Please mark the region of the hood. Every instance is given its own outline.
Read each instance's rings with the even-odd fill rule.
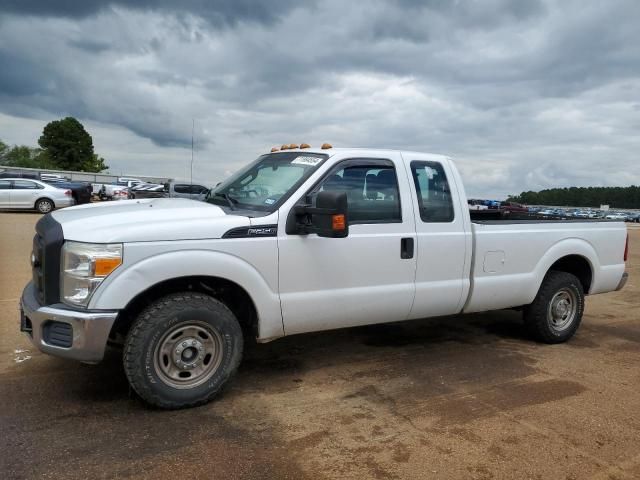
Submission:
[[[249,217],[244,216],[228,215],[219,207],[208,203],[179,198],[150,198],[137,200],[127,200],[81,205],[54,211],[51,215],[62,227],[65,239],[77,241],[99,243],[150,241],[163,241],[193,239],[219,238],[230,229],[250,225]]]

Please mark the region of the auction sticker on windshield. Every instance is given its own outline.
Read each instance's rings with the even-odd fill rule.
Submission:
[[[315,166],[323,160],[321,157],[302,156],[298,156],[293,161],[292,159],[291,164],[298,164],[311,166]]]

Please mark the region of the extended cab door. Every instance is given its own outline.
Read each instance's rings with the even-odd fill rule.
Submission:
[[[414,197],[417,239],[416,297],[409,317],[411,319],[454,314],[461,311],[469,290],[468,272],[470,268],[471,253],[471,234],[468,224],[468,213],[462,209],[468,207],[462,204],[462,188],[457,174],[446,159],[434,155],[402,153],[411,181],[411,190]]]
[[[349,235],[345,238],[320,238],[316,234],[300,235],[287,235],[284,228],[288,211],[281,213],[278,231],[279,265],[279,287],[285,334],[290,334],[407,319],[413,301],[416,260],[414,252],[416,234],[413,209],[407,174],[398,153],[391,152],[376,158],[346,158],[338,160],[315,185],[298,197],[298,205],[307,201],[312,204],[318,192],[326,190],[347,192],[348,199]]]

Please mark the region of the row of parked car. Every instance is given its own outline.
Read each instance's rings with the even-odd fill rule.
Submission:
[[[572,209],[554,208],[530,207],[529,211],[537,216],[544,218],[579,218],[615,220],[640,223],[640,212],[619,211],[592,209]]]
[[[91,198],[91,185],[80,182],[71,182],[43,174],[39,178],[32,174],[17,175],[13,172],[0,172],[0,209],[17,209],[36,210],[42,213],[47,213],[56,208],[60,208],[82,203],[88,203]]]
[[[468,204],[472,218],[476,219],[507,218],[568,219],[602,219],[623,221],[640,223],[640,212],[603,210],[597,209],[563,208],[531,207],[513,202],[503,202],[495,200],[489,200],[469,199]]]
[[[177,197],[204,201],[210,189],[202,185],[179,183],[173,181],[162,184],[153,184],[145,182],[139,179],[122,177],[115,182],[108,184],[93,184],[88,182],[70,181],[61,175],[6,172],[0,172],[0,209],[14,209],[35,210],[41,213],[48,213],[54,209],[75,205],[89,203],[92,199],[105,201],[140,198]]]
[[[161,184],[148,183],[136,178],[121,177],[117,181],[110,184],[92,184],[92,188],[93,194],[101,200],[117,200],[143,198],[158,198],[162,197],[185,198],[204,201],[211,188],[198,184],[182,183],[172,181]]]

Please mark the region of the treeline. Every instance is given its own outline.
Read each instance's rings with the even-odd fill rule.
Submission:
[[[107,169],[103,158],[95,153],[91,136],[77,119],[69,117],[60,120],[52,121],[45,126],[41,136],[38,140],[39,148],[20,145],[9,146],[0,140],[0,166],[91,172],[97,173]]]
[[[583,207],[598,207],[601,205],[609,205],[613,208],[629,208],[640,209],[640,186],[631,186],[629,187],[579,187],[546,189],[538,192],[528,191],[515,196],[511,196],[508,200],[515,202],[532,205],[568,206]]]

